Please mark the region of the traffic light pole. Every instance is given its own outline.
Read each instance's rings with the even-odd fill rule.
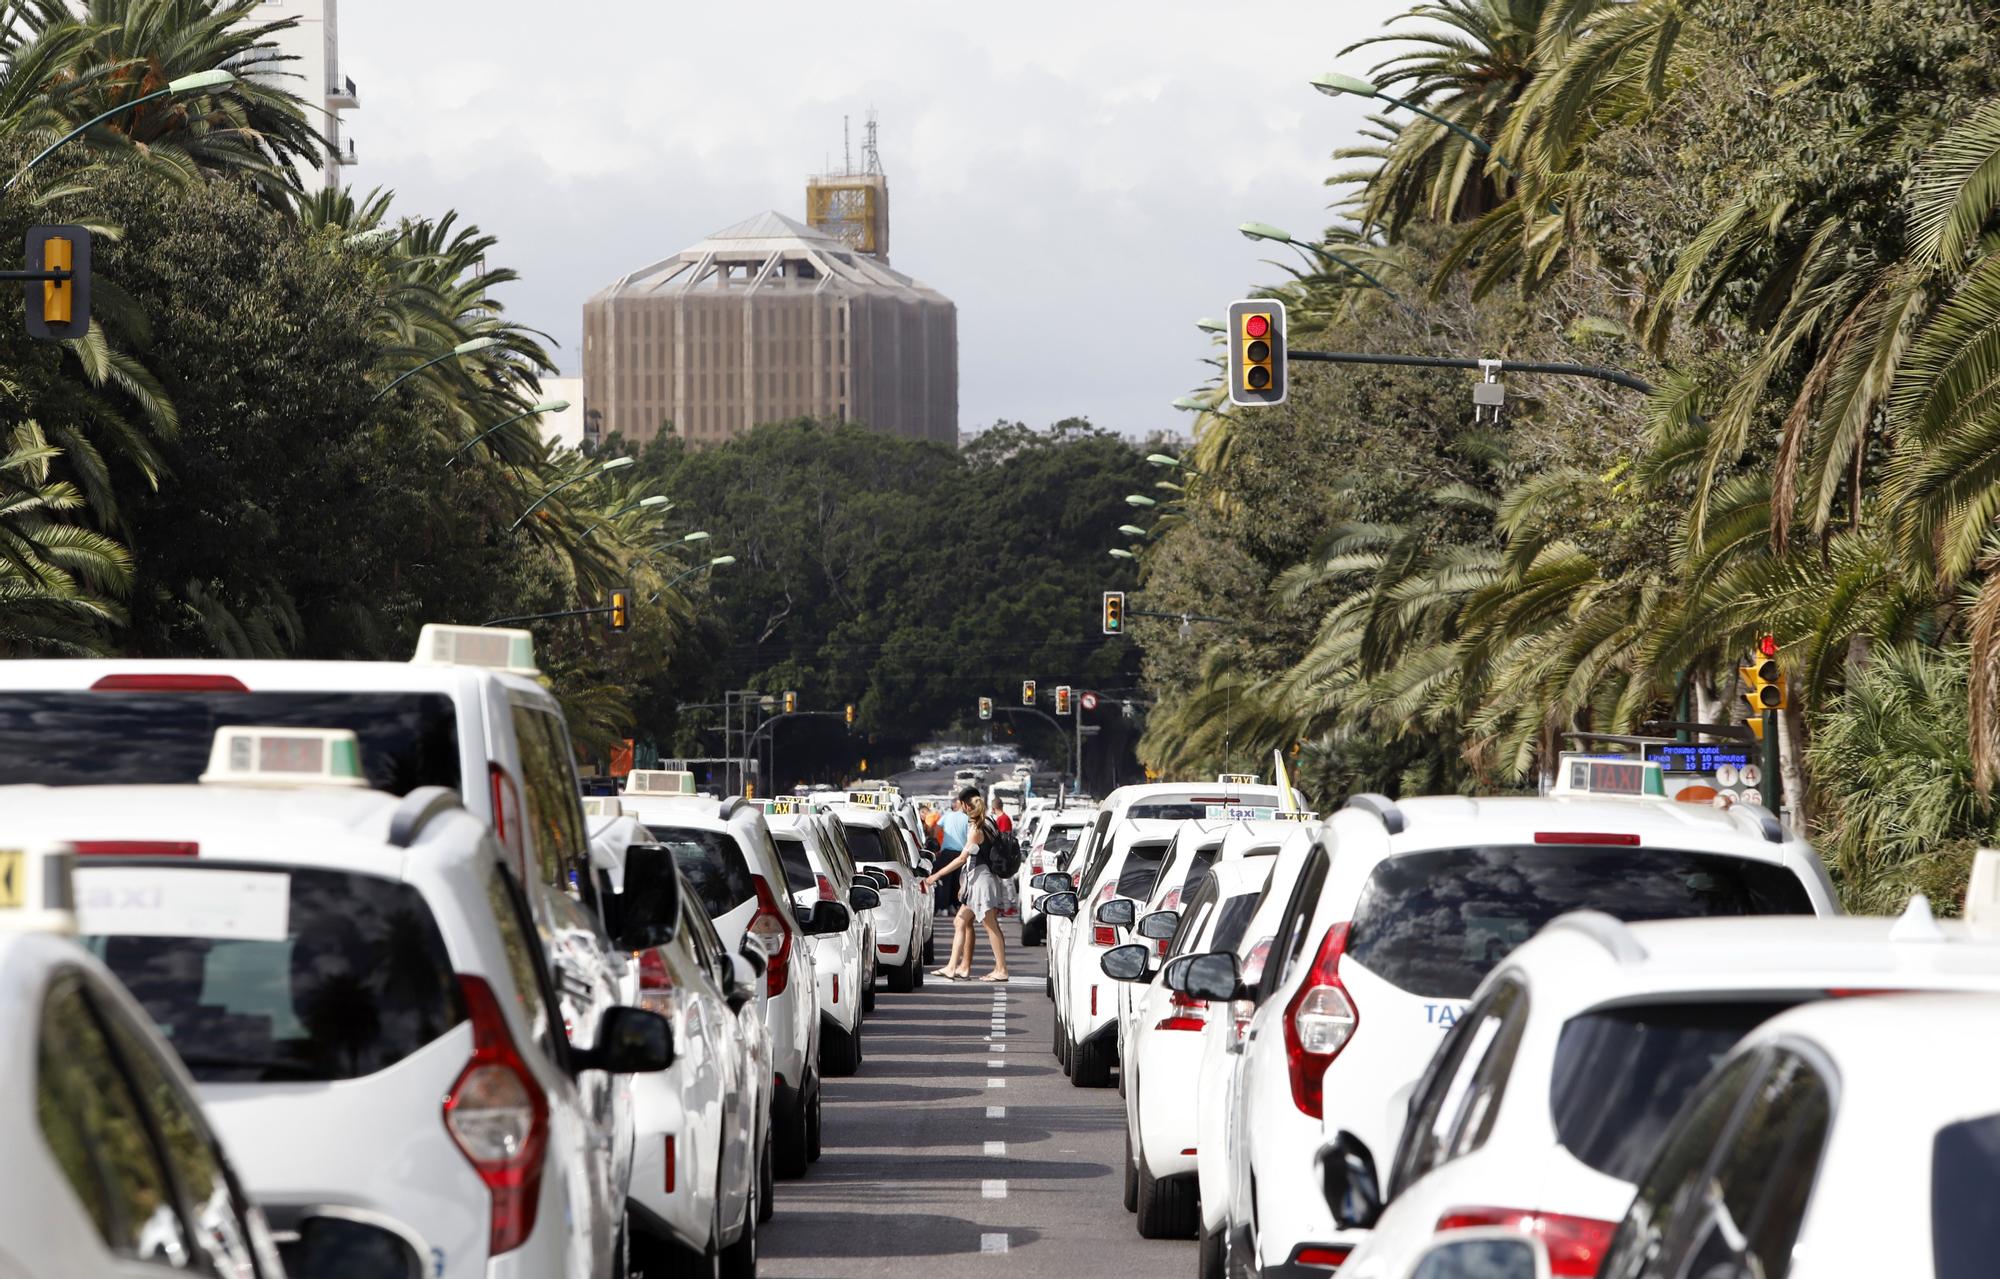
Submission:
[[[522,622],[590,616],[609,614],[617,610],[614,606],[608,606],[559,611],[490,619],[478,624],[485,627],[497,626]]]
[[[1287,359],[1293,361],[1456,369],[1474,371],[1515,372],[1589,378],[1607,382],[1645,394],[1653,393],[1654,386],[1642,378],[1608,367],[1570,363],[1491,361],[1460,357],[1443,357],[1353,352],[1333,352],[1294,350],[1286,353]]]
[[[1762,776],[1760,780],[1760,793],[1764,809],[1774,817],[1778,816],[1782,796],[1778,726],[1779,710],[1767,709],[1762,712],[1763,739],[1762,744]]]

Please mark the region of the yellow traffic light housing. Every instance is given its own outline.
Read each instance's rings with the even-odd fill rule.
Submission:
[[[850,727],[855,723],[856,715],[856,708],[854,704],[850,703],[845,705],[845,709],[844,716],[846,725]]]
[[[1103,595],[1103,634],[1114,635],[1122,634],[1125,615],[1125,596],[1123,591],[1105,591]]]
[[[796,691],[787,690],[783,695],[783,711],[787,714],[797,713],[798,697]]]
[[[1230,304],[1228,326],[1228,387],[1231,403],[1245,406],[1266,406],[1284,403],[1287,393],[1286,316],[1284,304],[1274,299],[1246,299]]]
[[[1743,681],[1743,694],[1755,719],[1760,723],[1762,712],[1784,710],[1788,705],[1788,695],[1784,674],[1778,659],[1778,646],[1774,636],[1766,635],[1760,639],[1757,655],[1751,664],[1738,668]]]
[[[1035,680],[1029,679],[1022,682],[1022,704],[1026,706],[1032,706],[1036,703],[1037,685]]]
[[[1055,691],[1055,713],[1060,716],[1069,715],[1071,706],[1072,690],[1070,686],[1058,686]]]
[[[26,329],[32,337],[50,340],[76,340],[88,335],[91,313],[91,235],[86,227],[72,225],[32,226],[26,235],[25,272],[6,272],[5,278],[26,280]]]
[[[624,633],[630,629],[630,592],[624,588],[611,591],[609,601],[608,628],[612,633]]]

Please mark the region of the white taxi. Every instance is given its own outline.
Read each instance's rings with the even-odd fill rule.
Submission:
[[[1119,1045],[1119,988],[1101,969],[1102,954],[1124,941],[1120,928],[1132,924],[1134,901],[1147,895],[1181,823],[1173,820],[1130,819],[1115,826],[1073,893],[1054,894],[1043,903],[1046,912],[1074,917],[1067,945],[1051,953],[1063,966],[1056,976],[1056,1020],[1064,1067],[1075,1087],[1110,1086]],[[1098,913],[1115,901],[1119,915],[1104,919]]]
[[[484,824],[465,811],[452,791],[424,787],[402,798],[368,789],[354,733],[240,725],[218,730],[200,785],[0,788],[0,839],[68,844],[80,855],[74,875],[79,933],[174,1046],[256,1198],[275,1215],[335,1201],[397,1223],[427,1244],[436,1275],[610,1274],[624,1218],[626,1192],[609,1119],[593,1110],[580,1079],[663,1069],[672,1062],[671,1029],[652,1013],[617,1007],[603,1015],[596,1045],[577,1047],[564,1032],[554,976],[520,882]]]
[[[871,886],[852,882],[852,870],[827,841],[823,817],[806,812],[804,805],[783,798],[764,802],[765,810],[796,908],[811,911],[823,902],[845,902],[851,914],[848,929],[813,936],[818,1005],[821,1022],[819,1054],[823,1073],[832,1076],[851,1076],[861,1065],[865,989],[874,975],[875,957],[865,914],[879,907],[880,897]]]
[[[1362,1236],[1336,1229],[1319,1195],[1303,1192],[1299,1179],[1326,1138],[1347,1129],[1373,1149],[1387,1148],[1400,1130],[1407,1093],[1487,971],[1551,919],[1574,910],[1599,909],[1622,919],[1837,913],[1830,881],[1813,849],[1758,809],[1721,809],[1666,799],[1658,764],[1565,755],[1552,796],[1492,798],[1356,796],[1327,820],[1276,929],[1270,959],[1254,992],[1240,986],[1232,954],[1203,957],[1189,967],[1188,991],[1208,998],[1256,1000],[1241,1065],[1242,1128],[1232,1156],[1248,1163],[1236,1184],[1253,1187],[1250,1202],[1231,1201],[1233,1220],[1264,1274],[1313,1275],[1338,1265]]]
[[[1789,1008],[1826,999],[1914,991],[2000,992],[2000,937],[1978,937],[1956,921],[1939,924],[1919,897],[1902,919],[1814,918],[1680,920],[1629,924],[1590,912],[1560,917],[1502,962],[1482,983],[1468,1012],[1446,1036],[1417,1087],[1393,1166],[1384,1166],[1389,1205],[1340,1273],[1394,1279],[1412,1266],[1434,1233],[1474,1225],[1515,1226],[1542,1237],[1556,1275],[1594,1274],[1668,1123],[1720,1059],[1754,1027]]]
[[[909,992],[924,983],[923,952],[934,923],[931,894],[925,890],[901,825],[889,809],[889,801],[880,791],[858,790],[844,793],[835,801],[834,812],[841,822],[850,858],[859,869],[877,871],[886,881],[875,917],[877,962],[891,992]]]

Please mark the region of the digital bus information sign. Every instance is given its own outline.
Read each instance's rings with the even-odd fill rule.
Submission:
[[[1751,746],[1735,743],[1662,743],[1646,745],[1644,758],[1658,763],[1664,772],[1670,774],[1716,775],[1723,766],[1729,766],[1739,774],[1744,767],[1754,763]]]

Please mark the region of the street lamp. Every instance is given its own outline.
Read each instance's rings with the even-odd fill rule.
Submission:
[[[1401,296],[1375,276],[1361,267],[1311,242],[1301,241],[1282,229],[1268,224],[1253,221],[1242,223],[1238,228],[1240,233],[1252,241],[1268,241],[1284,244],[1345,268],[1362,278],[1409,311]]]
[[[1173,456],[1160,453],[1153,453],[1146,456],[1145,460],[1154,465],[1168,467],[1178,467],[1181,463],[1181,459]]]
[[[458,449],[446,463],[447,467],[452,466],[460,456],[484,439],[507,426],[524,419],[546,413],[566,411],[570,406],[570,401],[557,399],[540,402],[526,411],[508,418],[483,431]]]
[[[1130,506],[1146,508],[1158,505],[1155,499],[1147,495],[1134,493],[1126,495],[1125,500]]]
[[[1200,400],[1189,397],[1179,397],[1172,401],[1171,406],[1178,410],[1189,412],[1209,412],[1212,406]]]
[[[1150,536],[1149,531],[1139,526],[1128,524],[1120,525],[1118,531],[1129,536],[1144,538]]]
[[[682,580],[706,569],[722,567],[734,564],[737,558],[732,555],[723,555],[714,558],[703,564],[693,566],[670,579],[647,600],[649,604],[658,600],[661,595]]]
[[[500,345],[499,339],[491,337],[480,337],[463,342],[444,353],[424,362],[400,375],[386,386],[371,399],[371,403],[377,402],[404,380],[428,368],[448,360],[483,351]]]
[[[1196,328],[1209,333],[1221,334],[1226,332],[1226,327],[1223,322],[1211,317],[1204,317],[1196,321]]]
[[[1488,142],[1453,121],[1441,116],[1414,102],[1387,94],[1372,82],[1338,73],[1327,73],[1312,78],[1310,82],[1315,89],[1329,96],[1351,95],[1381,101],[1405,108],[1434,122],[1467,140],[1478,150],[1512,172],[1512,167],[1505,158],[1496,153]]]
[[[1154,487],[1161,490],[1179,493],[1185,493],[1184,486],[1169,480],[1155,481]]]
[[[1126,560],[1136,560],[1137,556],[1130,551],[1120,548],[1111,548],[1108,552],[1110,556]]]
[[[78,126],[36,155],[0,189],[0,194],[9,191],[25,174],[59,148],[110,117],[163,97],[218,87],[236,82],[237,76],[225,69],[218,68],[179,77],[169,82],[165,87],[113,107]]]
[[[694,531],[684,535],[680,540],[684,543],[694,543],[709,540],[712,535],[706,531]]]
[[[555,494],[575,484],[634,464],[636,459],[628,455],[614,458],[592,469],[559,484],[537,499],[510,527],[509,532],[514,531]]]

